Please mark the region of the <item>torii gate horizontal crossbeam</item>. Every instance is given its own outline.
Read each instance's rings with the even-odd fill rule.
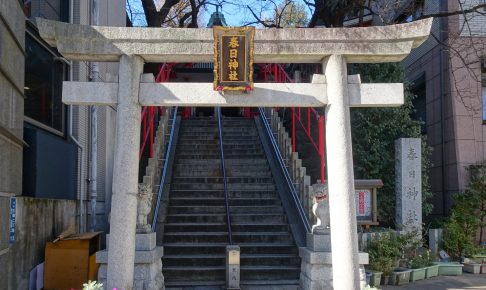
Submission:
[[[427,39],[432,25],[432,18],[405,24],[386,26],[380,26],[353,28],[306,28],[284,29],[256,29],[254,48],[254,55],[255,63],[320,63],[327,56],[337,54],[345,56],[347,63],[395,62],[400,61],[410,53],[411,49],[418,46]],[[51,45],[57,48],[64,57],[71,60],[88,61],[99,61],[118,62],[121,55],[140,55],[145,62],[213,62],[214,54],[212,29],[202,28],[197,29],[189,28],[144,28],[110,27],[82,25],[77,25],[37,18],[37,23],[41,36]]]
[[[255,83],[255,90],[247,94],[222,94],[213,90],[213,83],[145,83],[140,83],[139,102],[142,106],[210,106],[233,107],[323,107],[328,103],[326,83]],[[403,84],[399,83],[387,84],[372,84],[350,83],[348,88],[351,107],[374,107],[397,106],[403,104]],[[64,82],[62,95],[64,104],[91,105],[117,105],[118,83],[82,82]]]

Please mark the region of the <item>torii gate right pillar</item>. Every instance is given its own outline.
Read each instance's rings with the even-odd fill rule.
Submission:
[[[330,55],[323,64],[323,70],[326,76],[328,101],[326,108],[326,139],[328,175],[330,220],[331,238],[333,283],[334,289],[347,290],[360,289],[358,254],[357,224],[355,215],[354,184],[349,103],[348,84],[348,78],[345,58],[341,55]]]

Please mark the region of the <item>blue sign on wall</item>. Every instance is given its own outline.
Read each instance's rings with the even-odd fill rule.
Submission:
[[[9,232],[9,244],[13,244],[15,241],[15,233],[16,213],[16,198],[14,197],[13,196],[10,200],[10,213]]]

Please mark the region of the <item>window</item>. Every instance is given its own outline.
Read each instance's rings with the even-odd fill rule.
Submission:
[[[426,118],[426,88],[425,73],[423,75],[416,79],[411,89],[411,91],[415,96],[412,102],[415,111],[413,112],[411,117],[416,120],[421,120],[421,132],[423,136],[427,133]]]
[[[64,134],[64,107],[61,100],[62,81],[66,79],[67,71],[67,66],[57,54],[45,45],[31,33],[26,33],[25,45],[26,49],[25,72],[25,81],[24,90],[26,98],[24,105],[24,112],[28,121],[36,125],[40,125],[47,129],[53,129],[60,134]]]
[[[39,17],[58,21],[69,22],[70,9],[68,0],[19,0],[23,8],[25,16],[29,19],[33,21],[37,17]]]

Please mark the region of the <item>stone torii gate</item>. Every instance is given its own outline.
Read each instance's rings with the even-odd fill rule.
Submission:
[[[119,62],[118,82],[113,83],[85,82],[63,82],[63,102],[67,104],[90,105],[117,105],[113,186],[108,263],[107,289],[131,289],[133,284],[137,202],[138,162],[140,131],[141,106],[182,106],[281,107],[326,107],[326,138],[328,178],[330,197],[331,240],[334,289],[344,290],[359,289],[358,249],[355,210],[350,118],[349,107],[365,107],[398,106],[404,103],[403,84],[362,84],[359,76],[347,76],[347,63],[398,62],[408,55],[412,49],[420,45],[429,35],[432,19],[390,26],[359,28],[266,29],[255,31],[254,63],[323,63],[324,75],[314,75],[312,83],[256,83],[254,91],[244,95],[223,95],[213,90],[212,83],[165,83],[141,82],[144,62],[213,62],[213,38],[211,29],[99,27],[69,24],[41,19],[36,19],[41,36],[67,59],[78,61]]]

